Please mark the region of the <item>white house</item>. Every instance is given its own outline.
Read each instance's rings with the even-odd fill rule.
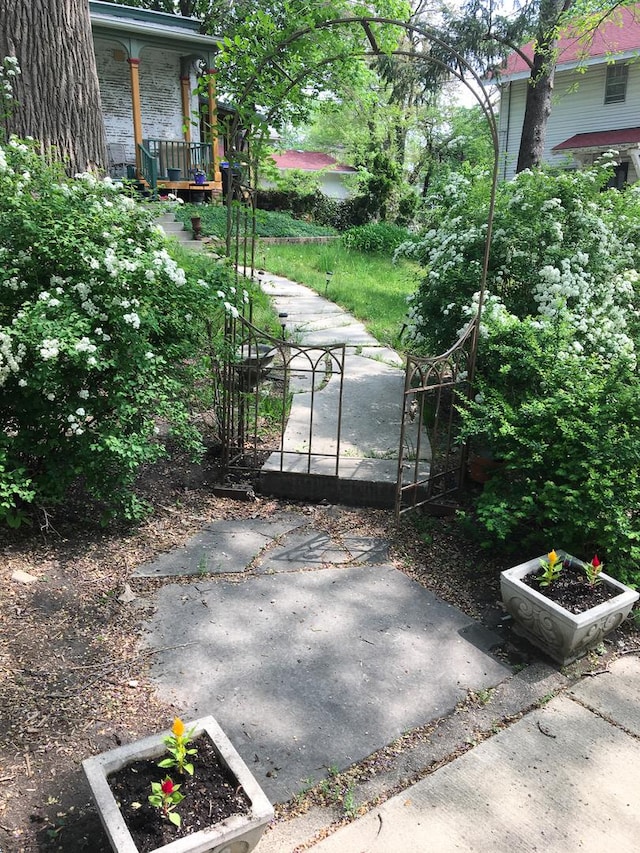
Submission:
[[[548,124],[543,158],[546,163],[560,167],[573,168],[590,164],[604,152],[613,148],[620,153],[620,162],[615,180],[618,186],[640,180],[640,63],[637,58],[640,48],[640,4],[613,12],[586,43],[568,29],[561,37],[558,44],[558,59],[555,76],[552,112]],[[521,135],[529,73],[529,68],[522,58],[515,53],[510,55],[499,77],[500,93],[499,141],[501,178],[510,179],[514,175]],[[527,56],[532,57],[532,43],[522,49]]]
[[[171,189],[187,189],[197,167],[207,172],[207,188],[215,190],[220,188],[219,162],[225,157],[217,127],[218,111],[213,81],[214,58],[217,51],[217,38],[201,33],[201,23],[196,19],[90,0],[90,15],[111,171],[128,170],[155,187],[159,181]],[[210,73],[204,94],[193,94],[202,71]],[[168,169],[180,170],[173,181],[168,180]]]
[[[319,180],[320,188],[324,195],[337,200],[343,200],[349,197],[352,193],[348,183],[348,178],[358,173],[356,168],[340,163],[330,155],[321,152],[294,150],[288,150],[278,154],[272,155],[278,170],[284,173],[288,171],[297,170],[315,175]],[[266,181],[265,186],[270,185]]]

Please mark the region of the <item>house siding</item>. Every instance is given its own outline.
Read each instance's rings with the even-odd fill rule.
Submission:
[[[94,45],[107,143],[121,143],[125,145],[127,162],[135,163],[135,153],[133,139],[133,123],[129,66],[123,47],[120,43],[100,40],[95,40]]]
[[[141,52],[140,65],[141,117],[142,121],[143,137],[171,140],[179,140],[183,138],[181,113],[180,72],[180,60],[179,55],[153,48],[146,48]]]
[[[625,102],[605,105],[604,100],[606,73],[606,63],[590,66],[584,74],[573,70],[556,72],[552,110],[547,129],[543,159],[550,165],[569,168],[578,166],[577,161],[565,152],[558,154],[552,152],[553,147],[577,133],[620,129],[640,126],[640,67],[635,63],[630,64]],[[502,87],[499,129],[500,135],[500,175],[508,180],[514,176],[524,115],[527,80],[513,80],[511,84],[511,102],[509,107],[509,82]],[[640,179],[630,165],[629,181]]]
[[[176,52],[147,47],[141,50],[139,67],[142,129],[143,137],[169,140],[183,140],[180,76],[180,55]],[[95,39],[94,43],[107,141],[125,144],[127,162],[135,163],[135,153],[129,64],[121,43]],[[191,124],[191,137],[194,142],[201,141],[198,124]],[[197,96],[191,95],[191,116],[197,115],[198,103]],[[195,89],[196,79],[192,71],[190,79],[190,93]]]

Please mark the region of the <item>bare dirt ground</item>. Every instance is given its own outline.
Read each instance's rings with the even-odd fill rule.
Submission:
[[[140,490],[153,506],[155,512],[137,528],[100,528],[89,505],[70,505],[40,519],[42,526],[2,534],[0,541],[0,580],[2,588],[0,619],[0,853],[54,851],[105,853],[110,849],[91,801],[79,762],[85,757],[169,727],[175,710],[158,701],[146,672],[150,653],[140,651],[138,641],[142,623],[149,610],[145,595],[160,581],[130,580],[135,566],[181,544],[212,519],[270,517],[283,503],[263,496],[247,503],[212,496],[213,471],[205,465],[193,465],[180,458],[157,464],[142,478]],[[358,530],[389,539],[394,564],[448,601],[492,627],[500,622],[498,575],[511,561],[483,551],[461,533],[459,524],[451,519],[418,518],[395,527],[392,512],[343,508],[329,517],[324,507],[304,506],[317,529],[330,529],[333,534]],[[617,632],[609,648],[616,652],[640,649],[640,637],[633,623]]]

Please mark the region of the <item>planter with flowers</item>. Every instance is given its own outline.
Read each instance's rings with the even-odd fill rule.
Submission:
[[[565,665],[574,661],[599,644],[605,636],[619,626],[628,615],[639,594],[602,571],[602,564],[596,555],[590,563],[585,563],[564,552],[554,550],[544,557],[534,559],[501,572],[501,592],[504,607],[513,618],[518,632],[560,664]]]
[[[194,183],[198,185],[204,185],[207,179],[206,172],[200,168],[197,168],[193,170]]]
[[[253,776],[213,717],[206,717],[186,725],[180,719],[175,719],[171,732],[155,735],[85,760],[83,767],[109,840],[115,853],[150,853],[162,851],[169,853],[224,853],[249,853],[256,845],[273,815],[273,808]]]

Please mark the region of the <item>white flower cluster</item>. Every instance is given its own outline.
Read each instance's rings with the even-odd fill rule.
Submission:
[[[0,101],[4,102],[5,109],[13,103],[14,97],[13,84],[17,76],[21,74],[21,70],[17,58],[12,56],[5,56],[0,64]]]
[[[74,345],[74,349],[79,352],[95,353],[97,349],[96,345],[91,342],[89,338],[83,337]]]
[[[91,416],[87,414],[84,408],[80,407],[74,412],[67,416],[68,430],[71,435],[79,436],[84,433],[87,421],[91,420]]]
[[[59,354],[59,349],[60,343],[58,339],[52,338],[44,338],[41,343],[39,352],[43,360],[49,360],[57,358]]]
[[[159,270],[163,271],[169,278],[172,282],[178,286],[183,286],[186,282],[186,276],[185,272],[169,255],[165,248],[158,250],[154,250],[153,255],[153,265]]]
[[[24,358],[25,350],[25,346],[19,343],[14,352],[12,339],[10,335],[4,332],[0,331],[0,388],[4,385],[10,374],[14,373],[18,373],[22,359]]]
[[[132,326],[136,330],[140,328],[140,317],[136,312],[132,312],[124,315],[123,316],[124,321]]]
[[[479,332],[480,337],[487,338],[489,333],[489,326],[507,327],[519,321],[514,315],[510,314],[497,295],[485,291],[482,307],[482,311]],[[472,298],[471,303],[462,307],[462,313],[470,320],[477,316],[480,300],[480,291],[476,291]],[[457,333],[459,338],[467,326],[463,326]]]
[[[619,356],[635,359],[633,342],[628,334],[627,311],[633,296],[633,285],[639,274],[634,270],[628,270],[604,282],[596,282],[592,273],[585,269],[589,259],[586,254],[579,252],[571,258],[561,258],[557,266],[548,265],[539,270],[539,280],[534,290],[533,297],[538,306],[539,317],[549,320],[565,319],[577,330],[579,347],[573,347],[577,351],[584,351],[584,346],[579,340],[589,341],[591,348],[607,358]]]

